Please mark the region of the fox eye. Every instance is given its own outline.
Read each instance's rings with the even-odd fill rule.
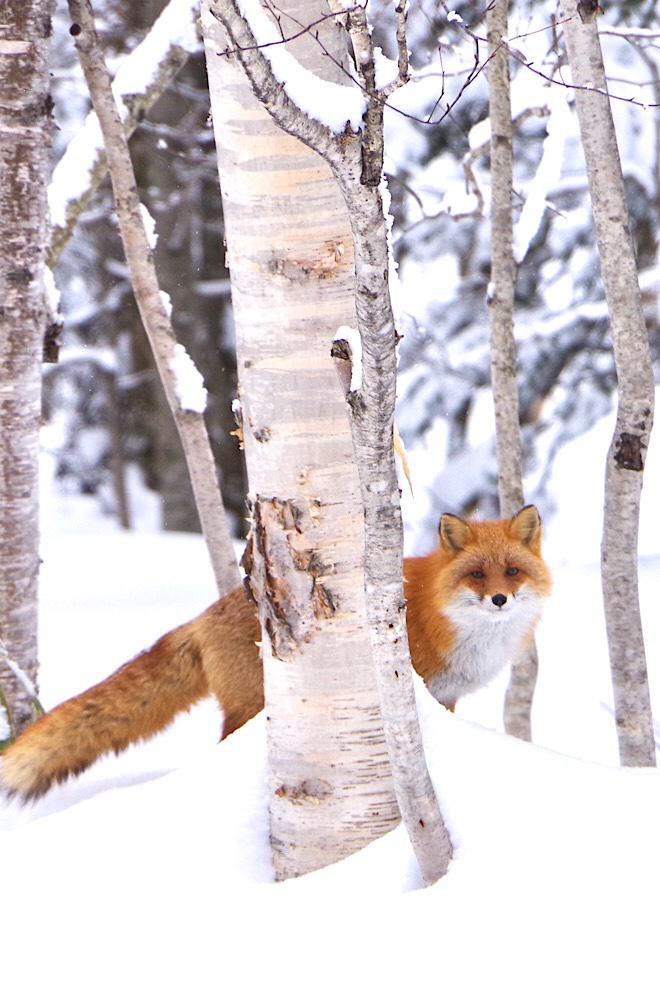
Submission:
[[[519,568],[512,566],[511,566],[507,568],[505,572],[506,576],[514,576],[518,574],[519,572]]]
[[[485,575],[483,571],[478,569],[471,572],[470,571],[470,576],[476,579],[483,579]]]

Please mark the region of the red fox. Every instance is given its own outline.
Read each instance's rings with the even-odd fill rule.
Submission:
[[[61,704],[26,729],[6,750],[0,768],[0,788],[26,801],[41,796],[54,784],[81,772],[106,752],[119,751],[162,730],[180,713],[211,693],[215,695],[224,714],[223,739],[260,711],[264,705],[262,664],[257,644],[261,634],[255,606],[240,586],[188,623],[174,629],[98,685]],[[550,576],[541,554],[541,523],[535,506],[527,506],[511,519],[470,523],[449,513],[441,516],[438,549],[426,556],[404,561],[404,587],[407,603],[407,623],[412,663],[435,698],[452,711],[458,698],[486,683],[531,640],[544,598],[550,591]]]

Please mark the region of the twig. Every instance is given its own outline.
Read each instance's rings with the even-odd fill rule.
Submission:
[[[253,44],[233,48],[229,47],[221,52],[215,53],[222,58],[258,50],[262,50],[292,42],[309,33],[313,33],[313,29],[330,19],[349,14],[353,11],[366,9],[361,5],[356,5],[352,7],[332,9],[330,13],[324,15],[304,25],[300,25],[300,30],[288,35],[284,34],[280,19],[274,11],[278,9],[275,3],[265,1],[265,6],[270,11],[280,30],[280,39],[258,44],[255,40]],[[299,23],[292,15],[287,15],[290,19]],[[318,35],[314,35],[318,42]],[[216,16],[214,11],[212,16]]]
[[[473,64],[457,94],[445,108],[440,116],[434,120],[433,116],[445,96],[445,73],[441,71],[442,89],[427,117],[420,117],[388,103],[388,98],[411,78],[407,64],[407,48],[404,57],[401,45],[402,31],[405,31],[405,11],[398,12],[400,4],[396,7],[397,19],[397,41],[399,53],[399,74],[393,82],[372,94],[373,99],[404,118],[429,127],[439,126],[451,113],[466,91],[479,77],[490,61],[501,48],[506,48],[510,56],[526,69],[552,84],[575,90],[584,89],[645,109],[656,108],[659,104],[649,103],[590,87],[582,87],[560,80],[534,67],[511,43],[547,31],[556,32],[557,27],[568,22],[571,18],[554,19],[547,25],[501,40],[498,46],[484,61],[480,63],[480,44],[487,44],[487,38],[476,33],[462,21],[454,22],[472,40],[475,50]],[[229,48],[216,54],[220,56],[238,55],[243,52],[285,44],[309,33],[320,23],[332,17],[347,19],[347,14],[364,12],[366,8],[361,3],[347,9],[333,0],[331,13],[306,25],[301,25],[299,31],[264,44],[255,43],[241,48]],[[368,97],[369,92],[362,76],[357,81],[349,70],[330,53],[319,36],[314,33],[314,38],[323,52],[346,76],[353,83],[357,83]],[[472,23],[478,23],[494,5],[496,0],[492,0]],[[278,9],[275,3],[269,0],[268,8]],[[447,3],[442,3],[443,8],[448,11]],[[403,71],[407,72],[404,80]]]
[[[476,177],[473,167],[478,160],[490,151],[490,138],[469,151],[463,158],[462,165],[466,180],[466,187],[477,198],[477,206],[472,210],[461,213],[452,213],[447,209],[443,209],[431,214],[426,214],[406,227],[402,232],[402,236],[408,234],[422,224],[436,220],[445,215],[454,221],[483,217],[484,197]],[[549,107],[545,106],[527,108],[512,119],[513,128],[518,127],[528,119],[532,117],[547,117],[550,113]],[[392,176],[392,180],[400,183],[416,201],[422,212],[424,212],[422,200],[411,186],[396,176]],[[561,216],[558,212],[548,205],[549,209]],[[514,189],[514,195],[523,198]]]

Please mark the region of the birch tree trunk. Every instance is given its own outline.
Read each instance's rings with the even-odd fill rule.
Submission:
[[[213,118],[217,145],[236,327],[240,394],[253,526],[252,587],[258,600],[262,629],[270,773],[271,836],[277,877],[296,876],[343,858],[396,825],[399,816],[393,793],[366,620],[363,579],[363,514],[346,410],[329,350],[338,325],[355,322],[353,252],[346,208],[326,163],[299,141],[280,130],[256,98],[237,60],[217,56],[228,46],[219,25],[206,8],[203,19]],[[296,58],[324,73],[336,72],[329,58],[320,62],[315,39],[304,34],[295,45]],[[325,10],[321,1],[287,0],[282,24],[292,26],[286,14],[307,24]],[[318,26],[324,43],[339,61],[347,54],[341,32],[331,21]]]
[[[46,322],[43,280],[46,231],[46,188],[48,176],[51,126],[48,61],[52,0],[16,0],[3,4],[0,28],[0,575],[0,636],[11,658],[36,682],[37,668],[38,502],[38,444],[41,407],[41,355]],[[28,694],[4,665],[0,663],[0,686],[9,700],[15,731],[20,731],[32,717],[33,708]]]
[[[490,330],[491,377],[495,414],[499,509],[501,516],[513,516],[524,506],[522,455],[517,378],[517,357],[514,333],[514,298],[516,271],[513,249],[512,197],[513,193],[513,130],[510,93],[509,56],[501,38],[508,36],[508,0],[499,0],[486,10],[489,53],[488,75],[491,134],[490,146],[491,168],[491,272],[488,299]],[[538,668],[537,647],[533,644],[513,662],[504,708],[504,724],[508,733],[525,740],[531,740],[531,709]]]
[[[644,320],[619,153],[609,100],[590,89],[608,90],[596,22],[597,3],[561,0],[565,39],[575,89],[576,104],[588,175],[602,275],[610,319],[618,381],[618,404],[616,425],[606,464],[604,527],[601,554],[603,592],[621,765],[632,766],[655,766],[655,747],[638,591],[637,564],[638,523],[644,464],[653,420],[654,387],[648,335]]]
[[[126,136],[112,93],[110,81],[96,33],[91,5],[87,0],[69,0],[72,28],[84,73],[103,135],[122,242],[140,315],[153,352],[159,375],[180,436],[193,489],[198,512],[218,590],[220,596],[227,594],[241,582],[219,487],[216,469],[198,395],[192,403],[180,392],[181,373],[175,369],[186,358],[180,354],[166,304],[160,291],[151,250],[146,233]],[[185,375],[196,374],[189,359]]]
[[[362,376],[351,401],[353,444],[360,478],[366,543],[364,582],[370,638],[397,801],[425,882],[432,882],[445,873],[452,851],[425,763],[412,686],[412,671],[405,624],[405,605],[402,587],[402,534],[398,490],[393,453],[393,422],[396,363],[396,336],[388,286],[388,247],[381,192],[383,148],[382,114],[387,90],[376,90],[374,50],[364,8],[339,13],[349,30],[363,91],[367,93],[364,133],[357,133],[347,124],[339,136],[293,103],[255,44],[254,36],[232,0],[212,0],[211,7],[229,34],[234,52],[246,71],[251,87],[279,125],[323,156],[332,169],[348,210],[355,254],[355,321],[360,341]],[[398,85],[407,77],[408,56],[405,41],[405,3],[396,5],[399,69]],[[297,25],[310,23],[314,13],[306,10],[304,19],[294,18]]]

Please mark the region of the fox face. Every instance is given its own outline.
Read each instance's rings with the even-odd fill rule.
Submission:
[[[486,615],[501,617],[512,614],[518,606],[533,597],[544,596],[549,591],[549,576],[541,555],[540,542],[541,522],[535,506],[527,506],[511,519],[471,523],[450,514],[442,515],[439,528],[440,545],[445,561],[445,605],[449,606],[461,603],[467,608],[479,609]]]
[[[534,506],[527,506],[511,519],[479,522],[469,522],[449,514],[442,515],[439,528],[440,544],[438,550],[427,559],[428,563],[411,561],[409,575],[416,578],[416,587],[409,602],[409,610],[412,614],[411,647],[416,668],[423,676],[432,695],[451,708],[457,698],[488,682],[507,662],[513,659],[531,637],[542,608],[543,600],[550,590],[550,575],[542,557],[540,541],[541,527],[539,514]]]
[[[505,555],[504,560],[491,560],[479,554],[470,554],[463,562],[463,568],[456,583],[454,599],[448,606],[449,614],[463,613],[469,615],[480,614],[492,622],[507,622],[519,610],[540,597],[529,581],[534,579],[526,567],[527,561],[523,559],[523,555],[512,552]]]

